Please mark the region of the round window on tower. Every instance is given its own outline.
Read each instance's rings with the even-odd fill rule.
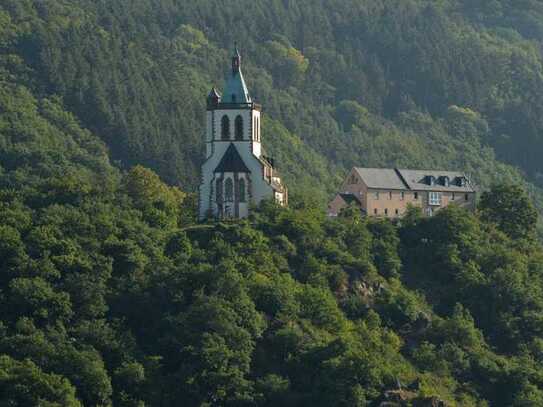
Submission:
[[[226,140],[230,139],[230,120],[227,115],[224,115],[221,120],[221,136],[222,140]]]
[[[238,115],[235,120],[235,139],[238,140],[243,140],[243,119],[241,115]]]

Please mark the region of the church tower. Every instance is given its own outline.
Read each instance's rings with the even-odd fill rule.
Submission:
[[[199,219],[212,218],[243,218],[248,216],[251,204],[258,204],[261,200],[270,198],[285,206],[288,200],[288,192],[275,169],[274,160],[266,157],[262,149],[260,128],[261,120],[261,106],[253,102],[249,94],[241,69],[241,57],[236,47],[223,95],[213,88],[207,98],[206,160],[202,166],[202,180],[199,197]]]

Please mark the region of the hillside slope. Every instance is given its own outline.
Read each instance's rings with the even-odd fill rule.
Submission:
[[[543,406],[543,248],[535,236],[535,210],[521,189],[505,185],[484,196],[477,215],[450,207],[431,219],[412,211],[401,226],[384,220],[363,219],[349,211],[337,220],[324,219],[321,207],[344,169],[354,164],[460,168],[471,172],[485,186],[496,180],[522,182],[523,174],[505,162],[521,165],[535,195],[539,176],[531,155],[538,151],[539,23],[537,2],[523,2],[526,12],[514,12],[513,2],[333,1],[309,2],[214,1],[148,0],[118,1],[0,0],[0,386],[0,405],[19,406],[376,406],[389,399],[426,406],[441,401],[460,407]],[[221,77],[234,39],[243,39],[250,87],[266,107],[266,139],[298,197],[289,210],[266,203],[246,222],[195,225],[192,198],[201,159],[204,94]],[[504,59],[515,69],[502,71]]]
[[[436,167],[467,170],[483,188],[495,181],[520,181],[522,174],[531,184],[541,186],[539,156],[543,148],[541,134],[543,69],[538,44],[542,40],[539,2],[523,2],[522,9],[510,2],[452,2],[377,0],[274,2],[249,1],[225,2],[209,0],[190,3],[183,1],[59,1],[3,0],[3,20],[10,21],[17,33],[5,47],[25,65],[12,74],[15,80],[22,81],[41,96],[59,95],[84,126],[105,140],[114,158],[125,168],[138,163],[153,168],[167,181],[194,191],[202,158],[204,98],[212,84],[221,87],[233,43],[237,40],[242,49],[250,90],[266,109],[265,140],[271,153],[279,158],[292,191],[307,191],[317,178],[321,199],[336,188],[342,172],[353,165],[373,166]]]

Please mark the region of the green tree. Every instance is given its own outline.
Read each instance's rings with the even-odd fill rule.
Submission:
[[[44,372],[30,360],[22,361],[15,360],[6,355],[0,355],[0,402],[4,405],[30,406],[35,405],[66,407],[78,407],[83,406],[76,397],[76,390],[67,379],[61,376]]]
[[[538,215],[531,201],[524,190],[520,187],[516,185],[496,185],[491,190],[483,193],[479,205],[482,217],[488,223],[494,224],[503,232],[514,239],[529,238],[534,238],[535,234]]]

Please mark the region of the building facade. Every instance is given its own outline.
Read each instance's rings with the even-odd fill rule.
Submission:
[[[212,218],[243,218],[248,216],[252,204],[257,204],[264,199],[273,199],[282,205],[288,204],[288,192],[276,170],[274,160],[266,157],[262,147],[261,128],[261,106],[253,102],[249,94],[241,69],[241,57],[236,48],[223,96],[214,87],[207,98],[206,149],[206,159],[202,166],[202,177],[199,192],[199,219]]]
[[[368,216],[395,218],[403,217],[409,205],[420,207],[425,215],[431,216],[438,210],[452,204],[456,204],[474,211],[476,204],[476,190],[466,175],[459,172],[427,170],[360,168],[356,167],[351,170],[341,187],[340,191],[328,206],[328,216],[338,216],[342,209],[353,204],[360,207],[361,211]]]

